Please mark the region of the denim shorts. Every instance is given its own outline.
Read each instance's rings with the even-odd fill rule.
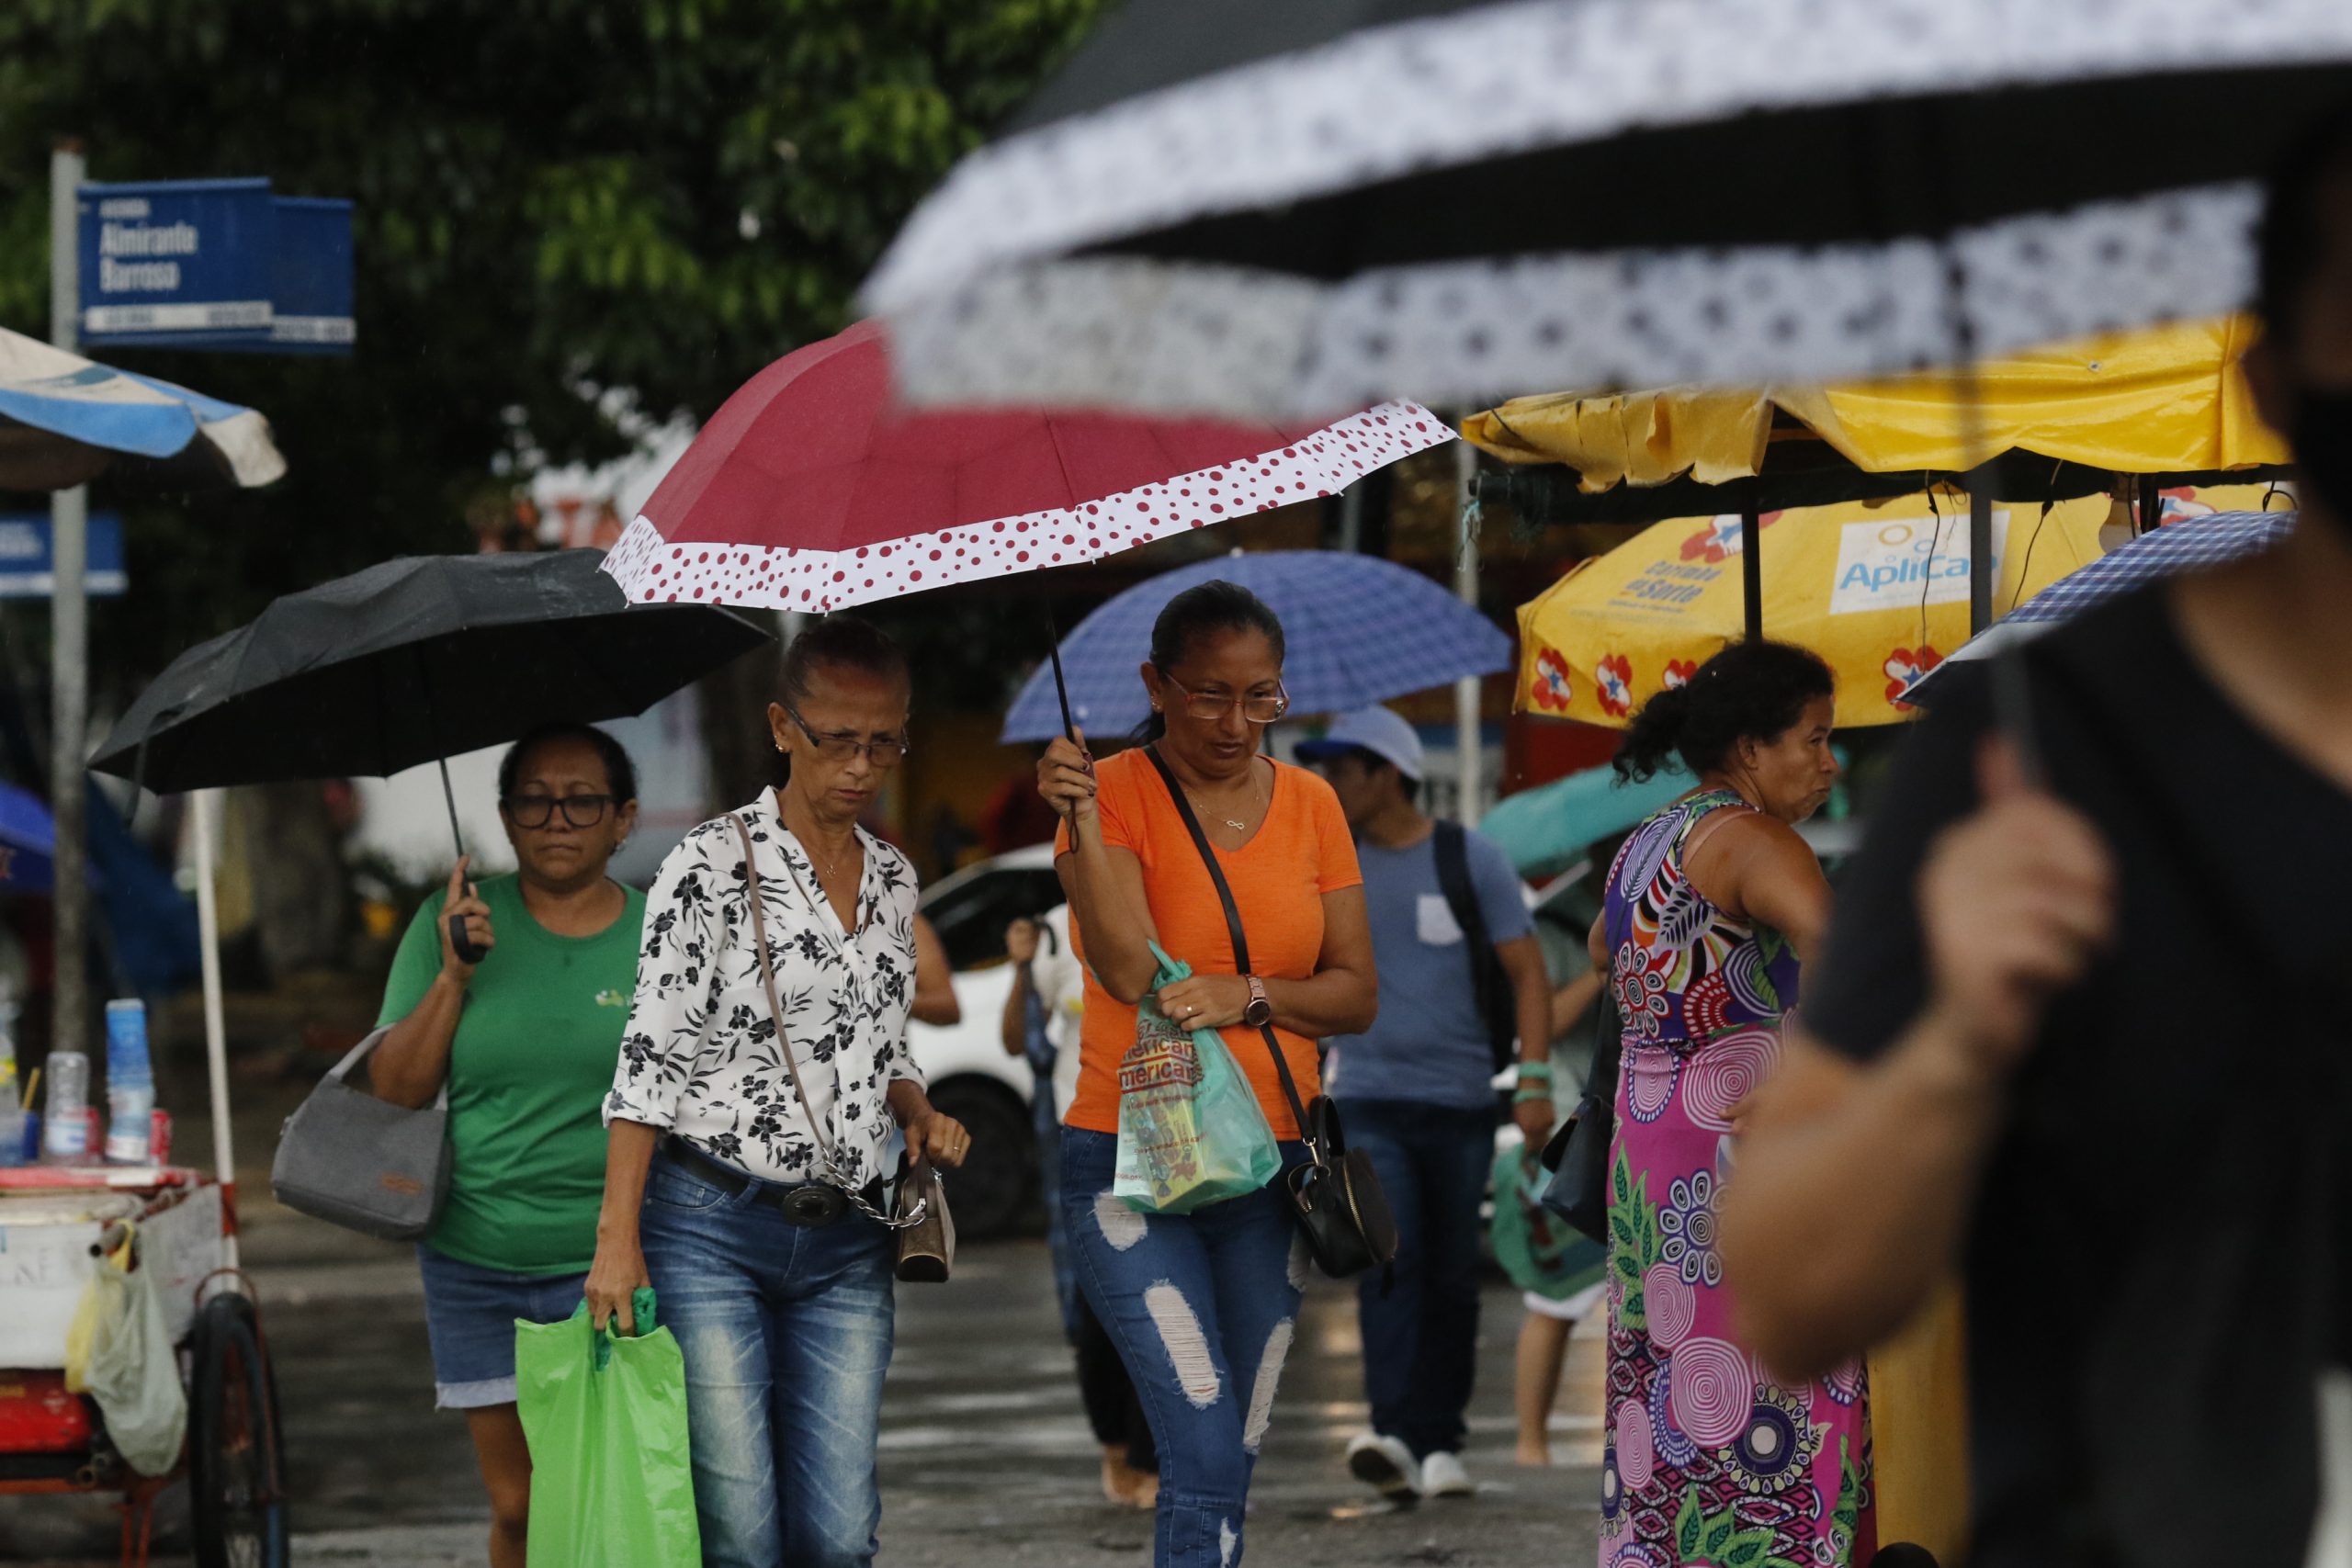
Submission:
[[[427,1329],[435,1377],[435,1408],[466,1410],[515,1402],[515,1327],[518,1320],[540,1325],[569,1319],[583,1299],[585,1274],[526,1275],[486,1269],[451,1258],[420,1243],[417,1249],[426,1304]]]

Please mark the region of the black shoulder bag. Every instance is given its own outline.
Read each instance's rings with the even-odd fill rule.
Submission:
[[[1476,1007],[1488,1034],[1495,1070],[1498,1073],[1510,1067],[1518,1054],[1517,995],[1495,949],[1470,875],[1467,854],[1467,831],[1460,823],[1441,819],[1434,824],[1433,852],[1440,886],[1456,924],[1464,932]]]
[[[1605,992],[1599,999],[1598,1036],[1592,1065],[1575,1111],[1544,1147],[1540,1163],[1551,1173],[1538,1201],[1591,1240],[1608,1241],[1609,1155],[1614,1129],[1614,1100],[1622,1065],[1623,1021],[1613,998]]]
[[[1311,1106],[1303,1105],[1279,1040],[1270,1022],[1261,1030],[1307,1150],[1307,1161],[1286,1168],[1280,1178],[1295,1220],[1320,1270],[1332,1278],[1348,1278],[1393,1262],[1398,1248],[1398,1230],[1368,1156],[1346,1147],[1337,1109],[1328,1097],[1318,1096]],[[1214,851],[1183,791],[1155,746],[1146,750],[1203,860],[1223,906],[1238,972],[1251,973],[1248,945],[1238,906]]]

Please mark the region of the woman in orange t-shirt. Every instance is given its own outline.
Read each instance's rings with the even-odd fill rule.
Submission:
[[[1157,992],[1157,1006],[1181,1025],[1219,1030],[1253,1086],[1288,1165],[1305,1157],[1297,1126],[1258,1022],[1270,1020],[1303,1100],[1317,1092],[1317,1039],[1366,1029],[1377,1010],[1373,953],[1355,850],[1335,795],[1319,776],[1261,756],[1264,727],[1284,713],[1282,626],[1265,604],[1238,585],[1216,581],[1179,593],[1159,615],[1142,678],[1153,705],[1152,743],[1190,800],[1235,897],[1255,973],[1239,975],[1222,905],[1166,784],[1142,748],[1094,762],[1071,741],[1056,741],[1039,765],[1041,793],[1065,818],[1056,862],[1071,907],[1074,946],[1088,964],[1080,1086],[1065,1120],[1061,1201],[1083,1291],[1119,1347],[1157,1440],[1161,1464],[1155,1568],[1218,1568],[1240,1562],[1247,1490],[1298,1311],[1306,1261],[1285,1199],[1274,1185],[1184,1214],[1145,1214],[1113,1196],[1120,1060],[1135,1040],[1138,1006],[1158,976],[1149,941],[1189,964],[1194,976]]]

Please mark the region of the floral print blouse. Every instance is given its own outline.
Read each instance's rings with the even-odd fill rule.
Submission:
[[[634,1001],[604,1115],[669,1130],[709,1157],[772,1182],[830,1179],[854,1190],[885,1174],[883,1159],[896,1128],[884,1099],[893,1080],[922,1081],[905,1038],[914,987],[916,879],[902,854],[860,829],[865,858],[855,932],[846,931],[823,894],[809,854],[784,825],[773,791],[740,812],[749,824],[762,883],[763,910],[786,1031],[815,1113],[834,1150],[835,1169],[827,1172],[781,1053],[756,954],[741,838],[729,816],[695,827],[665,860],[649,896]]]

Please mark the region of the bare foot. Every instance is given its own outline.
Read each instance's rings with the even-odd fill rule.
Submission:
[[[1156,1506],[1160,1480],[1156,1472],[1136,1468],[1127,1462],[1125,1447],[1122,1445],[1104,1445],[1102,1467],[1102,1486],[1106,1500],[1117,1506],[1148,1510]]]
[[[1547,1446],[1530,1446],[1522,1442],[1516,1448],[1515,1461],[1520,1467],[1535,1468],[1551,1468],[1552,1459]]]

